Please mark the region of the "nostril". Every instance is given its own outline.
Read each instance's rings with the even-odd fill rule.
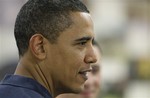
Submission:
[[[88,62],[91,63],[95,63],[92,61]]]
[[[90,59],[88,63],[92,64],[90,63],[96,63],[97,61],[97,59],[91,59],[91,61]]]

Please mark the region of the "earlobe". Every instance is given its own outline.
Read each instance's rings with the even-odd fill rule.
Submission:
[[[44,37],[40,34],[36,34],[34,35],[30,38],[29,45],[30,49],[32,52],[32,53],[36,58],[41,59],[41,60],[46,58],[46,51],[44,41]]]

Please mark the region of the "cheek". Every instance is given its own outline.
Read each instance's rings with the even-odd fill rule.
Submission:
[[[68,74],[68,76],[75,75],[76,77],[76,74],[79,70],[82,65],[84,65],[83,62],[83,58],[80,54],[75,52],[76,51],[70,52],[72,51],[68,51],[66,54],[65,52],[63,56],[62,54],[63,58],[62,56],[63,59],[61,61],[63,65],[63,68],[67,76]]]
[[[59,69],[58,67],[59,70],[63,69],[63,75],[64,73],[66,77],[67,76],[76,75],[77,71],[79,70],[81,66],[85,65],[84,62],[84,53],[75,48],[65,47],[65,48],[57,50],[57,52],[55,52],[55,56],[52,58],[54,62],[52,62],[56,64],[54,65],[58,65]]]
[[[64,58],[63,56],[64,60],[64,62],[69,64],[69,65],[72,69],[76,69],[82,66],[81,65],[83,66],[84,64],[85,66],[84,61],[84,57],[83,53],[82,53],[78,51],[74,51],[76,50],[72,51],[74,50],[70,51],[66,52],[68,53],[64,53],[66,54]]]

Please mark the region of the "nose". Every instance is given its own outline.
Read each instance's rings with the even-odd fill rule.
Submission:
[[[87,50],[86,53],[85,60],[84,58],[85,63],[89,64],[94,63],[96,63],[97,59],[96,52],[95,54],[94,46],[90,46]]]

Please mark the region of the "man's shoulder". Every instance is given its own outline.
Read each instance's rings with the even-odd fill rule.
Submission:
[[[1,83],[0,88],[0,94],[1,98],[45,98],[37,92],[36,91],[25,88],[19,87],[20,86],[16,87],[18,86],[8,85],[2,85]]]
[[[4,79],[1,81],[0,86],[0,98],[51,98],[51,96],[47,90],[40,84],[36,81],[30,78],[25,77],[16,75],[6,75]]]

